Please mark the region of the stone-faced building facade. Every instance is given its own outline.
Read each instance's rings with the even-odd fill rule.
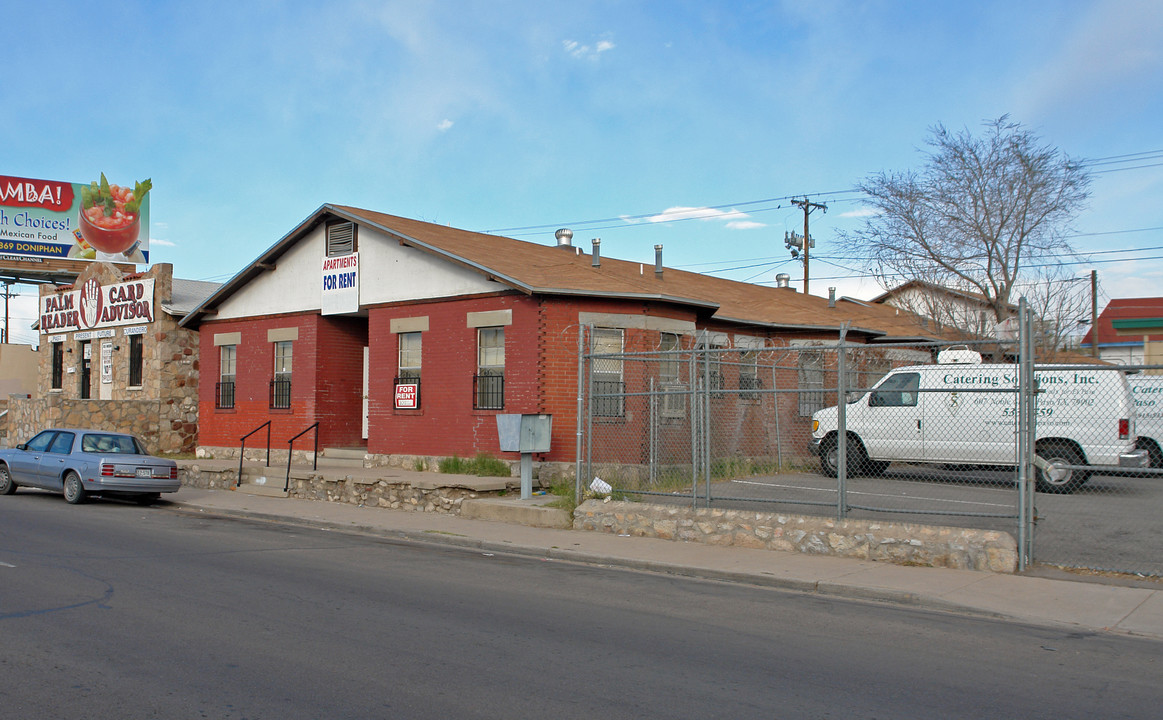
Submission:
[[[135,433],[155,452],[172,453],[192,452],[197,444],[197,422],[199,369],[197,333],[178,326],[182,317],[219,287],[214,283],[174,279],[171,264],[159,264],[144,272],[124,274],[111,264],[94,262],[82,272],[73,285],[40,287],[39,321],[40,340],[36,398],[14,398],[10,406],[9,443],[21,443],[48,426],[97,427]]]

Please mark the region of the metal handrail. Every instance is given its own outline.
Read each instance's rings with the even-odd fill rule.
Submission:
[[[244,456],[245,452],[245,442],[247,438],[265,427],[267,430],[267,454],[266,465],[269,466],[270,462],[270,435],[271,421],[269,420],[264,423],[240,438],[240,461],[236,487],[240,486],[242,478]]]
[[[288,440],[288,458],[287,469],[284,492],[289,491],[289,479],[293,446],[293,442],[300,437],[313,429],[315,430],[313,456],[313,470],[317,470],[318,444],[318,428],[319,422],[315,422],[298,434]]]

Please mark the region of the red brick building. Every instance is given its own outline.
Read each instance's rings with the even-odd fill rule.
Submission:
[[[320,447],[362,447],[374,455],[471,456],[479,452],[514,458],[498,451],[497,413],[544,413],[553,415],[552,450],[540,459],[565,462],[574,460],[579,328],[591,324],[604,344],[627,351],[706,342],[719,347],[751,348],[816,340],[835,341],[841,323],[849,322],[848,338],[855,342],[930,338],[912,315],[878,305],[806,296],[790,289],[758,286],[662,267],[661,250],[643,263],[601,257],[594,248],[524,242],[344,206],[324,205],[187,315],[182,325],[199,330],[202,377],[199,399],[200,446],[212,452],[238,448],[241,436],[269,421],[275,450],[317,421]],[[309,436],[294,449],[311,449]],[[628,368],[625,383],[639,382]]]

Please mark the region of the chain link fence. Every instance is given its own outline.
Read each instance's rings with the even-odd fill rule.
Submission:
[[[580,477],[607,483],[616,496],[655,502],[971,527],[1012,532],[1030,562],[1156,576],[1163,575],[1163,538],[1155,529],[1163,490],[1163,366],[1108,369],[1084,362],[1068,365],[1034,364],[1034,353],[992,343],[862,345],[836,337],[776,345],[773,341],[704,332],[691,336],[590,328],[579,367]],[[1156,467],[1132,467],[1146,456]]]

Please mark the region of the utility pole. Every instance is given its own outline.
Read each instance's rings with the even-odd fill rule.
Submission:
[[[806,196],[801,200],[791,200],[791,203],[803,209],[804,217],[803,255],[804,267],[804,295],[809,294],[809,247],[811,243],[809,231],[809,216],[812,211],[816,209],[822,209],[825,213],[827,209],[826,204],[810,202]]]
[[[0,343],[6,344],[10,342],[9,325],[9,298],[17,295],[11,292],[11,283],[6,282],[4,285],[3,298],[4,296],[4,326],[2,334],[0,334]]]
[[[1092,355],[1095,359],[1099,357],[1098,335],[1098,327],[1097,323],[1098,311],[1097,307],[1098,303],[1097,298],[1097,270],[1092,270],[1091,275],[1091,331],[1092,341],[1091,345],[1092,351]]]

